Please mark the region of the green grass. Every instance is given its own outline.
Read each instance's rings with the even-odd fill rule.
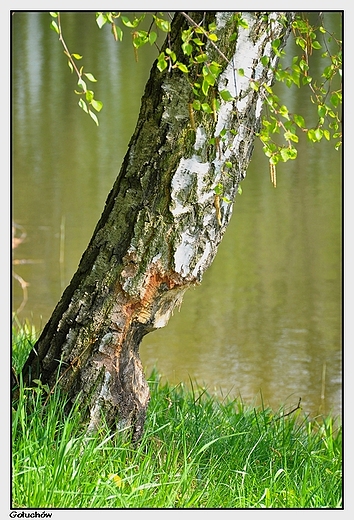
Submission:
[[[21,387],[18,399],[13,403],[12,450],[12,508],[342,508],[342,433],[340,425],[331,416],[311,421],[299,410],[286,416],[285,409],[274,414],[270,409],[246,407],[241,400],[218,400],[199,387],[172,386],[161,383],[158,375],[155,371],[149,379],[151,395],[144,435],[140,444],[134,447],[127,441],[122,432],[112,433],[105,428],[93,435],[88,435],[80,423],[80,410],[75,404],[68,415],[64,415],[65,397],[56,389],[43,407],[43,389],[30,389]],[[28,335],[14,341],[14,365],[19,367],[27,354],[20,356],[21,347],[28,351]]]

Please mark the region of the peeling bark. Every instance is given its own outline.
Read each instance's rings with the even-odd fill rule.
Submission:
[[[245,176],[252,155],[255,133],[259,128],[264,89],[256,91],[251,88],[250,79],[264,85],[271,85],[278,58],[273,53],[271,42],[278,37],[285,45],[292,13],[269,13],[267,22],[259,12],[241,13],[248,23],[248,29],[237,27],[232,13],[206,12],[207,22],[216,21],[219,47],[207,46],[210,59],[222,64],[223,70],[215,89],[228,90],[236,99],[222,103],[215,119],[202,111],[190,114],[191,87],[186,75],[175,69],[161,73],[153,66],[142,101],[140,115],[120,172],[108,197],[104,210],[76,272],[40,336],[23,369],[23,378],[29,383],[38,377],[52,388],[58,384],[73,400],[78,397],[86,414],[89,429],[97,429],[103,416],[107,424],[131,431],[133,440],[138,440],[142,435],[149,398],[149,391],[139,356],[139,346],[144,334],[166,325],[175,307],[181,304],[184,293],[189,287],[201,282],[204,272],[211,264],[230,220],[238,186]],[[173,22],[169,45],[183,61],[180,49],[180,32],[187,27],[187,20],[178,13]],[[215,196],[214,188],[221,181],[227,202]],[[187,13],[197,24],[204,13]],[[265,67],[260,60],[264,56],[269,56],[269,64]],[[225,173],[225,161],[233,164],[232,170]],[[246,72],[243,78],[236,73],[240,67]],[[235,31],[238,37],[230,43],[230,37]]]

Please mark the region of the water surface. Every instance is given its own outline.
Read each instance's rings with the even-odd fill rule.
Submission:
[[[196,382],[222,395],[239,396],[247,403],[259,403],[262,398],[266,406],[292,408],[301,397],[304,410],[312,415],[341,412],[341,317],[342,187],[341,152],[334,151],[332,143],[310,145],[302,138],[297,161],[279,166],[276,190],[270,182],[267,161],[258,145],[235,205],[232,219],[215,260],[199,287],[187,291],[180,312],[176,311],[167,327],[145,336],[140,353],[147,373],[156,365],[164,378],[174,384]],[[27,236],[14,251],[14,271],[27,285],[28,299],[23,307],[23,291],[17,279],[13,278],[13,310],[20,309],[19,320],[28,320],[41,330],[75,271],[103,209],[105,201],[120,167],[136,122],[142,94],[156,50],[150,47],[142,49],[136,64],[128,34],[125,43],[115,43],[108,27],[100,32],[95,23],[93,13],[64,13],[62,17],[64,36],[71,52],[82,53],[84,69],[99,78],[93,86],[97,98],[104,102],[99,128],[77,105],[75,78],[71,75],[56,34],[49,29],[49,13],[24,12],[13,15],[13,69],[12,200],[13,220]],[[300,89],[284,89],[285,101],[290,109],[305,116],[313,108]]]

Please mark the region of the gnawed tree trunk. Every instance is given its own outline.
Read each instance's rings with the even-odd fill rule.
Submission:
[[[189,78],[177,68],[161,73],[153,66],[142,101],[140,115],[120,172],[108,197],[104,210],[76,272],[40,336],[23,369],[23,378],[28,383],[38,378],[52,388],[57,384],[66,391],[71,399],[79,398],[90,429],[98,427],[102,416],[109,425],[129,429],[134,440],[141,438],[149,399],[149,391],[139,356],[139,346],[144,334],[166,325],[175,307],[181,304],[186,289],[200,282],[205,271],[213,260],[230,219],[239,183],[244,178],[252,154],[255,135],[259,128],[265,89],[261,86],[271,84],[278,58],[274,53],[271,43],[278,38],[284,46],[288,36],[291,13],[241,13],[249,28],[238,27],[231,12],[206,12],[206,23],[216,22],[218,39],[215,45],[209,42],[205,47],[211,59],[222,65],[223,72],[210,92],[210,103],[217,90],[228,90],[236,100],[224,101],[214,116],[202,111],[189,112],[192,93],[190,81],[198,81],[197,72]],[[169,45],[181,62],[185,59],[181,51],[180,30],[189,28],[187,18],[181,12],[174,17]],[[215,193],[214,188],[218,183],[222,184],[227,203]],[[198,24],[201,20],[203,13],[187,13]],[[252,89],[251,80],[259,83],[259,90]],[[244,76],[236,74],[238,69],[244,69]]]

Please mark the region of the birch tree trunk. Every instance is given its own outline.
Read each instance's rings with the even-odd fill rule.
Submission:
[[[40,336],[23,369],[23,378],[28,384],[38,378],[52,388],[58,384],[73,400],[79,397],[90,430],[98,427],[103,416],[109,425],[131,432],[133,440],[138,440],[142,435],[149,398],[149,391],[139,356],[139,345],[144,335],[166,325],[175,307],[180,305],[186,289],[201,282],[203,274],[212,262],[229,223],[239,183],[245,176],[253,150],[255,134],[259,129],[265,90],[262,86],[271,84],[278,58],[273,51],[271,43],[278,38],[284,46],[289,34],[292,13],[244,12],[241,16],[247,21],[248,29],[237,25],[231,12],[205,12],[206,24],[216,22],[218,41],[206,43],[206,51],[210,58],[222,66],[222,71],[210,94],[227,89],[235,99],[223,102],[214,116],[200,110],[190,115],[191,82],[198,81],[197,71],[188,76],[177,69],[167,70],[162,73],[153,66],[142,100],[139,118],[120,172],[108,197],[104,210],[76,272]],[[182,62],[185,58],[181,51],[181,31],[188,28],[188,19],[178,12],[172,23],[172,31],[168,45]],[[230,202],[223,201],[213,190],[219,183],[223,185],[224,195]],[[187,13],[195,23],[200,23],[203,13]],[[257,91],[252,88],[251,80],[261,84]],[[243,76],[237,74],[237,69],[243,69]]]

